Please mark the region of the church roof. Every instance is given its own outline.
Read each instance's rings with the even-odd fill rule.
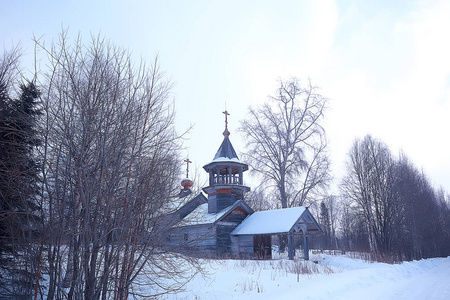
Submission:
[[[213,160],[214,161],[221,158],[235,159],[239,160],[239,159],[231,143],[228,135],[225,135],[224,139],[217,152]]]
[[[314,219],[309,210],[304,207],[292,207],[294,208],[289,208],[256,212],[246,218],[231,234],[234,235],[244,235],[267,234],[289,233],[289,232],[300,223],[308,223],[308,232],[311,228],[314,231],[321,231],[320,227]]]
[[[230,114],[226,111],[224,111],[225,117],[225,129],[223,133],[224,138],[212,161],[204,166],[205,170],[208,171],[208,167],[212,166],[217,164],[215,163],[231,162],[235,162],[244,165],[244,170],[248,170],[248,165],[243,162],[239,160],[238,156],[231,143],[230,138],[229,140],[230,133],[227,126],[228,121],[227,120],[227,116]]]
[[[219,219],[225,214],[229,211],[229,207],[228,207],[217,213],[208,213],[208,202],[200,205],[188,215],[174,226],[175,227],[190,226],[194,225],[209,224],[213,223]]]
[[[165,202],[163,206],[162,205],[162,210],[166,213],[170,213],[174,212],[178,210],[185,205],[190,201],[194,199],[203,193],[200,191],[201,192],[191,193],[183,197],[178,197],[178,196],[170,198],[170,200]]]
[[[235,162],[244,165],[246,171],[248,169],[248,165],[241,161],[239,159],[233,147],[229,138],[229,134],[227,135],[224,134],[224,139],[213,159],[213,160],[204,166],[205,170],[207,170],[208,166],[209,166],[215,163],[228,162]]]
[[[208,203],[205,203],[198,206],[188,215],[179,222],[172,227],[178,227],[198,225],[208,224],[212,224],[221,219],[229,213],[239,206],[244,208],[249,214],[253,213],[253,210],[242,200],[238,200],[233,204],[216,213],[208,213]]]

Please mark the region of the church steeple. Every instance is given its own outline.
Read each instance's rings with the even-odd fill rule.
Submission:
[[[230,133],[228,129],[228,122],[227,118],[230,114],[225,110],[225,129],[223,133],[224,139],[221,144],[212,161],[203,167],[205,171],[209,173],[209,186],[203,189],[208,195],[208,213],[215,213],[229,206],[239,199],[243,199],[245,192],[247,192],[251,189],[243,184],[243,172],[248,170],[248,165],[240,161],[229,139]]]
[[[224,137],[224,139],[217,152],[214,157],[213,161],[222,158],[235,159],[239,160],[239,159],[229,139],[230,133],[228,129],[228,122],[226,117],[230,115],[226,110],[223,112],[225,115],[225,129],[223,133]]]

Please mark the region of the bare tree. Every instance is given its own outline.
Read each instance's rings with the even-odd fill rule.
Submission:
[[[274,204],[273,202],[269,200],[270,196],[268,195],[264,189],[264,187],[260,185],[257,188],[250,191],[246,194],[245,199],[246,202],[253,210],[258,211],[268,210],[273,208]]]
[[[362,220],[359,227],[350,229],[353,233],[346,232],[354,241],[366,235],[370,250],[374,254],[373,258],[391,261],[417,259],[436,256],[445,255],[450,251],[445,240],[446,234],[445,212],[445,207],[442,203],[443,193],[437,193],[433,188],[424,174],[418,171],[402,153],[398,159],[394,158],[385,144],[367,135],[364,139],[355,141],[349,153],[347,174],[342,181],[341,187],[345,199],[351,199],[344,208],[345,226],[351,226],[348,217]],[[349,206],[356,206],[358,210],[348,210]],[[365,245],[361,240],[352,244]],[[357,218],[358,214],[362,214],[363,219]],[[360,228],[365,228],[365,232],[360,233]]]
[[[2,55],[0,58],[0,81],[3,85],[6,92],[12,92],[8,89],[11,89],[17,85],[17,79],[19,78],[20,70],[19,66],[20,64],[20,58],[22,54],[20,45],[18,45],[9,50],[4,50]]]
[[[379,249],[383,252],[390,250],[392,239],[392,231],[394,224],[393,214],[397,207],[395,204],[396,199],[392,193],[392,186],[394,181],[393,172],[394,161],[391,156],[389,149],[382,143],[374,139],[370,136],[366,136],[361,142],[356,140],[349,154],[349,159],[347,167],[348,173],[343,180],[341,187],[346,196],[358,203],[367,221],[370,247],[373,253],[377,253]]]
[[[424,174],[417,169],[408,159],[405,154],[401,154],[399,159],[396,163],[395,170],[396,175],[394,189],[397,199],[398,211],[396,215],[397,224],[395,232],[395,239],[393,243],[393,248],[396,252],[401,253],[403,259],[407,260],[438,256],[447,256],[450,252],[450,248],[448,242],[448,227],[444,220],[448,217],[448,211],[442,201],[444,193],[441,191],[435,191]]]
[[[352,199],[341,197],[340,202],[342,207],[340,216],[339,220],[339,224],[341,231],[341,238],[342,240],[341,245],[341,249],[345,251],[346,250],[354,249],[359,248],[354,245],[355,238],[354,240],[355,229],[354,231],[355,226],[354,226],[357,213],[354,211],[358,211],[354,207],[353,203],[354,203]]]
[[[174,194],[180,163],[178,159],[179,139],[174,129],[174,110],[169,100],[171,84],[163,79],[156,60],[149,70],[144,63],[133,65],[129,53],[118,48],[99,38],[93,38],[90,44],[83,44],[80,37],[71,44],[64,31],[58,42],[49,48],[37,41],[40,50],[47,54],[49,67],[42,80],[44,107],[46,117],[43,126],[45,137],[42,153],[44,160],[42,175],[44,179],[43,192],[44,228],[49,277],[47,299],[125,299],[134,293],[133,283],[146,270],[183,262],[163,254],[165,241],[161,226],[157,226],[163,204]],[[167,284],[167,279],[151,273],[147,291],[142,291],[140,295],[150,297],[154,293],[169,292],[183,285],[182,279],[177,285]],[[165,277],[179,279],[180,272],[173,267],[165,269]],[[151,287],[159,286],[156,292]]]
[[[270,97],[268,102],[258,109],[250,108],[248,117],[241,124],[240,130],[245,136],[247,141],[245,158],[252,167],[252,171],[262,175],[264,182],[277,192],[278,204],[283,208],[303,205],[315,201],[316,197],[329,182],[330,178],[329,171],[330,164],[326,151],[327,142],[324,129],[321,125],[327,101],[309,81],[303,87],[295,77],[289,81],[280,81],[280,86],[275,97]]]

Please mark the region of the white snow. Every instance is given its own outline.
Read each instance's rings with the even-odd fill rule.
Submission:
[[[392,265],[381,263],[371,263],[343,256],[319,255],[311,255],[312,260],[318,260],[318,265],[312,262],[290,261],[283,259],[268,261],[210,260],[203,263],[208,275],[198,275],[186,285],[186,291],[164,297],[166,299],[312,299],[431,299],[446,300],[450,299],[450,257],[444,258],[435,258]],[[315,274],[300,275],[298,283],[294,268],[302,264],[316,270]]]
[[[209,224],[213,223],[219,219],[230,210],[232,206],[230,206],[217,213],[208,213],[208,202],[200,205],[188,215],[173,227],[178,227],[196,225],[205,224]]]
[[[293,227],[305,210],[305,207],[295,207],[291,208],[262,211],[256,212],[246,218],[232,233],[234,235],[259,234],[271,234],[288,232]]]
[[[221,157],[217,157],[219,158],[213,159],[210,163],[206,164],[208,165],[212,163],[219,162],[236,162],[242,164],[246,164],[244,163],[238,159],[236,158]]]

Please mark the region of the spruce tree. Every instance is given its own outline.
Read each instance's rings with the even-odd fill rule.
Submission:
[[[12,208],[9,203],[10,183],[10,176],[8,168],[9,166],[8,159],[9,161],[10,147],[8,129],[12,113],[11,104],[11,100],[8,95],[7,91],[7,87],[4,82],[0,82],[0,266],[5,268],[8,264],[8,262],[11,258],[12,246],[10,239],[10,228],[8,219],[9,213]]]
[[[20,98],[15,100],[9,97],[6,84],[0,82],[0,216],[0,264],[8,276],[2,280],[4,291],[12,296],[27,295],[32,291],[34,256],[33,248],[36,243],[38,218],[36,201],[38,178],[38,163],[35,157],[35,148],[39,143],[36,127],[37,118],[40,113],[38,106],[39,91],[33,83],[29,82],[20,86]]]
[[[326,205],[324,201],[322,201],[320,207],[320,224],[324,232],[323,239],[323,246],[324,248],[328,248],[330,246],[331,242],[331,224],[330,220],[328,207]]]

